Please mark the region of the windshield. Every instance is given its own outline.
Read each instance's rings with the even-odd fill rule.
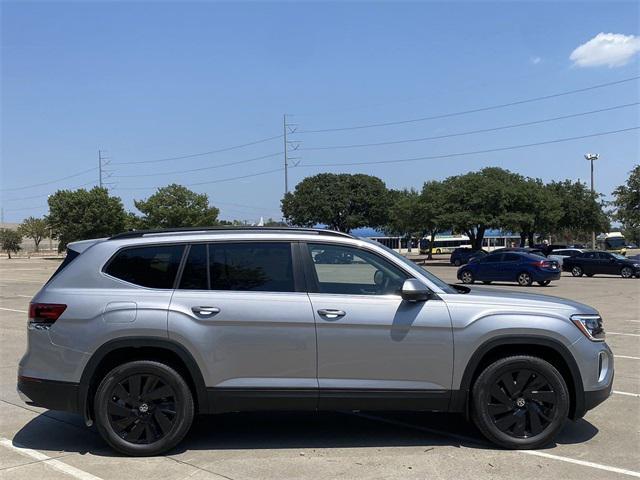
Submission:
[[[365,238],[360,238],[368,243],[373,244],[384,249],[390,253],[404,264],[413,270],[417,271],[426,277],[445,293],[460,293],[460,292],[424,268],[411,261],[394,250],[377,241]]]

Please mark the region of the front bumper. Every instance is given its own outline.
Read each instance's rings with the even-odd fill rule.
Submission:
[[[584,404],[585,412],[590,410],[594,408],[603,402],[611,395],[612,389],[612,382],[604,388],[599,390],[589,391],[584,392]]]
[[[78,412],[79,385],[75,383],[40,379],[23,376],[18,376],[17,390],[20,397],[26,404],[53,410],[59,410],[73,412]]]

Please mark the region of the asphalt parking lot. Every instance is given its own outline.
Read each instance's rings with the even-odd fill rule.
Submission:
[[[539,451],[503,451],[487,443],[473,427],[458,416],[439,414],[368,414],[364,413],[288,414],[234,414],[197,418],[189,436],[176,450],[165,456],[133,459],[117,455],[104,444],[94,428],[86,428],[79,416],[29,407],[20,401],[15,390],[17,364],[25,348],[28,301],[58,265],[58,261],[35,259],[1,259],[0,265],[0,479],[42,478],[47,479],[188,479],[377,478],[419,479],[460,478],[489,479],[592,479],[640,477],[640,280],[615,277],[573,278],[567,274],[547,287],[529,287],[528,291],[570,298],[596,307],[603,315],[609,343],[615,353],[616,373],[612,397],[580,421],[567,424],[556,444]],[[428,269],[447,281],[456,282],[454,267],[435,265]],[[514,284],[496,284],[482,288],[503,289],[522,289]]]

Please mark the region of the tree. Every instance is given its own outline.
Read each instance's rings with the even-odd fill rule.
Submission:
[[[22,236],[18,231],[9,229],[0,229],[0,245],[2,250],[6,251],[9,259],[11,259],[11,252],[17,253],[21,248],[20,244],[22,240]]]
[[[363,174],[341,174],[323,173],[311,177],[307,177],[298,184],[293,192],[286,193],[282,201],[282,211],[288,222],[294,225],[310,227],[319,224],[324,224],[332,229],[344,232],[348,232],[355,228],[366,227],[376,228],[386,224],[388,212],[387,203],[387,196],[388,192],[384,183],[379,178]]]
[[[500,228],[509,224],[514,224],[518,220],[513,213],[519,197],[518,188],[522,177],[507,170],[495,167],[489,167],[482,170],[448,178],[444,181],[442,193],[445,213],[443,217],[444,223],[461,232],[465,233],[469,238],[473,249],[478,251],[481,247],[485,232],[489,228]]]
[[[209,205],[207,194],[198,194],[181,185],[173,184],[160,188],[155,193],[145,200],[134,200],[135,207],[144,214],[140,219],[140,224],[145,228],[170,228],[212,226],[217,224],[219,209]]]
[[[616,188],[613,193],[615,197],[613,203],[615,210],[613,217],[616,220],[620,221],[626,239],[631,240],[640,245],[640,165],[636,165],[630,173],[625,185],[621,185]]]
[[[106,188],[95,187],[91,190],[79,189],[74,191],[68,190],[59,190],[48,198],[49,214],[46,219],[51,228],[53,236],[59,239],[59,251],[63,251],[68,243],[79,240],[111,236],[124,230],[127,217],[120,198],[110,196]]]
[[[602,202],[598,200],[598,195],[594,195],[584,183],[567,180],[559,182],[552,182],[547,186],[560,202],[561,215],[551,232],[572,242],[575,238],[587,238],[593,231],[598,232],[608,231],[610,227],[609,219],[604,211]]]
[[[43,239],[47,236],[49,227],[47,221],[43,219],[32,217],[27,217],[18,228],[19,233],[23,236],[32,239],[35,245],[35,251],[39,251],[39,245]]]

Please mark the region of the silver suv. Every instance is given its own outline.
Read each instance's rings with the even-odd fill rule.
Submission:
[[[583,304],[552,297],[449,285],[381,244],[329,230],[242,228],[133,232],[69,244],[66,260],[33,299],[29,310],[28,349],[20,363],[17,389],[27,404],[81,413],[89,426],[95,423],[103,438],[116,450],[132,455],[154,455],[174,447],[187,434],[195,414],[259,410],[398,410],[459,412],[469,416],[488,439],[506,448],[537,448],[552,441],[568,417],[575,420],[610,396],[613,374],[613,356],[606,342],[599,312]]]

